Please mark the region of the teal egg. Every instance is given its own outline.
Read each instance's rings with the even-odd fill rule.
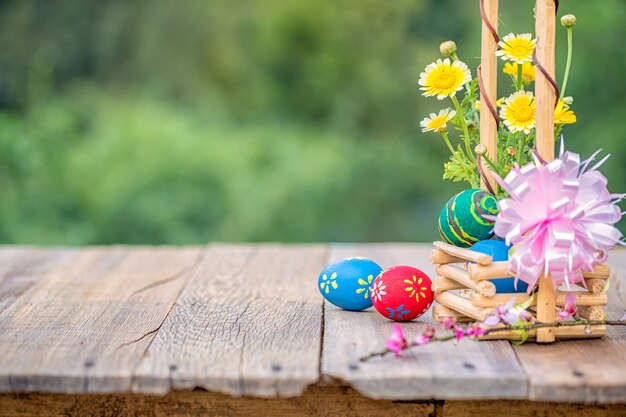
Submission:
[[[439,231],[442,238],[445,242],[461,247],[469,247],[478,241],[489,239],[493,234],[493,222],[483,217],[486,215],[496,215],[498,211],[496,198],[491,194],[481,189],[470,189],[463,191],[451,198],[443,208],[439,217]]]
[[[322,296],[331,303],[339,307],[347,310],[358,311],[366,309],[372,306],[372,302],[370,292],[370,287],[375,279],[382,271],[381,267],[377,264],[369,259],[362,257],[351,257],[342,259],[325,267],[318,277],[318,288]]]

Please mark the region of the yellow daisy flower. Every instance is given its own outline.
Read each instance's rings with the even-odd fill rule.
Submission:
[[[521,64],[532,61],[532,56],[536,43],[536,39],[532,39],[532,35],[528,33],[517,35],[512,33],[505,36],[498,44],[501,48],[496,53],[496,55],[501,57],[504,61],[510,61]]]
[[[462,89],[463,85],[471,81],[471,74],[466,64],[457,60],[452,62],[447,58],[443,60],[439,59],[435,62],[428,65],[420,75],[419,84],[424,96],[436,96],[441,100],[447,97],[454,96],[456,92]]]
[[[527,134],[535,127],[536,117],[536,104],[532,92],[527,92],[522,90],[515,93],[508,97],[501,109],[500,116],[510,132],[518,132],[522,131]]]
[[[527,85],[534,81],[535,81],[536,67],[532,63],[528,62],[524,62],[522,65],[522,80],[525,85]],[[517,64],[507,62],[504,65],[503,72],[509,75],[514,78],[518,77],[517,76],[518,72]]]
[[[456,114],[455,110],[446,109],[440,111],[438,115],[434,113],[431,113],[430,116],[422,120],[420,123],[423,132],[433,131],[437,132],[441,132],[445,131],[446,127],[446,123],[452,119]]]
[[[563,100],[559,100],[555,108],[554,115],[554,124],[571,124],[576,123],[577,119],[575,114],[568,105],[565,104]]]

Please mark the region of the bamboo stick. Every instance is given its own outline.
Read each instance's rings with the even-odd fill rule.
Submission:
[[[492,297],[485,297],[478,294],[473,294],[469,297],[472,303],[475,307],[485,308],[501,306],[507,303],[511,298],[515,298],[515,304],[519,304],[527,300],[530,297],[524,293],[516,294],[509,293],[505,294],[497,294]],[[608,304],[608,298],[607,294],[593,294],[589,292],[576,292],[576,306],[596,306]],[[555,306],[563,306],[565,303],[566,292],[559,292],[555,299]],[[535,297],[531,305],[538,305],[538,297]],[[552,321],[556,321],[556,315],[552,320]],[[538,318],[537,317],[539,321],[544,321]]]
[[[608,264],[603,264],[596,266],[592,272],[583,272],[583,277],[587,279],[601,279],[605,280],[609,278],[610,276],[610,268]]]
[[[604,320],[606,316],[604,308],[600,306],[585,306],[587,307],[582,307],[578,309],[578,314],[582,317],[587,320],[591,320],[595,321]]]
[[[602,279],[587,279],[585,280],[587,288],[591,293],[596,294],[600,294],[604,292],[606,281]]]
[[[554,160],[554,120],[555,92],[551,84],[541,71],[537,70],[535,85],[536,113],[536,142],[538,153],[544,160],[549,161]],[[535,14],[536,20],[535,24],[537,37],[536,56],[538,61],[553,79],[555,72],[555,47],[556,7],[555,0],[536,0]],[[540,277],[537,298],[537,320],[544,322],[553,322],[555,318],[555,300],[552,278],[548,275]],[[554,328],[540,328],[537,333],[537,343],[549,343],[555,340]]]
[[[459,258],[465,261],[475,262],[482,265],[489,265],[493,262],[490,256],[479,252],[471,251],[470,249],[462,248],[449,244],[439,241],[432,243],[436,248],[454,257]]]
[[[444,321],[447,318],[453,318],[456,322],[461,323],[465,323],[474,322],[474,319],[456,311],[443,305],[434,305],[432,312],[434,320],[438,322]]]
[[[490,265],[486,265],[470,264],[467,266],[470,279],[475,280],[481,280],[501,278],[512,277],[513,275],[509,270],[510,265],[508,261],[501,261],[497,262],[494,262]]]
[[[439,264],[458,263],[462,263],[466,262],[466,260],[449,254],[439,249],[433,249],[430,256],[429,261],[432,264]]]
[[[451,279],[443,277],[436,277],[432,282],[431,288],[433,292],[437,292],[453,290],[463,289],[467,288],[463,284]]]
[[[573,326],[554,328],[553,334],[559,339],[593,338],[602,337],[606,332],[606,325],[596,325],[590,326],[591,333],[586,333],[584,324],[579,326]],[[487,335],[479,337],[480,340],[501,340],[505,339],[510,340],[521,340],[521,335],[509,330],[496,333],[491,333]],[[538,329],[527,330],[529,339],[535,339],[537,336]]]
[[[468,288],[473,290],[485,297],[493,297],[496,293],[496,289],[494,284],[489,281],[474,281],[470,279],[468,272],[464,269],[449,264],[447,265],[441,265],[437,267],[436,272],[438,274],[445,278],[451,279],[461,284],[464,288]]]
[[[467,264],[467,269],[472,280],[482,280],[502,278],[512,277],[514,276],[509,270],[509,261],[497,261],[499,262],[494,262],[490,265]],[[599,265],[591,272],[583,272],[582,274],[585,279],[591,279],[604,280],[608,279],[610,272],[608,265],[602,264],[604,265]]]
[[[443,277],[439,277],[435,279],[434,278],[431,288],[433,292],[437,292],[453,290],[467,290],[468,288],[467,286],[453,279]],[[469,288],[486,297],[490,297],[496,294],[496,290],[495,286],[492,282],[483,281],[475,284],[472,288]]]
[[[468,298],[467,299],[448,291],[443,291],[445,292],[436,293],[434,299],[440,304],[457,311],[475,320],[482,321],[486,319],[489,315],[493,314],[493,309],[475,307]]]
[[[497,44],[496,40],[485,22],[482,22],[481,51],[481,65],[482,81],[484,92],[480,98],[480,143],[486,146],[488,156],[494,161],[497,160],[497,123],[486,102],[485,94],[494,106],[497,98],[496,92],[497,74],[497,58],[496,56]],[[497,32],[498,24],[498,0],[484,0],[484,11],[485,17]],[[491,170],[484,160],[481,162],[485,176],[485,179],[481,178],[481,185],[483,189],[488,189],[487,182],[493,190],[497,190],[498,185]]]

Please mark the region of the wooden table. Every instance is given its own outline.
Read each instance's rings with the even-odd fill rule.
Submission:
[[[626,329],[610,328],[605,339],[574,341],[545,345],[527,344],[515,347],[505,341],[434,344],[415,349],[399,358],[387,357],[360,364],[359,356],[382,348],[390,332],[390,322],[370,310],[360,313],[343,311],[323,302],[316,286],[318,273],[328,261],[346,256],[368,256],[386,267],[402,264],[414,265],[434,276],[433,268],[428,264],[429,244],[366,244],[288,245],[211,244],[205,247],[139,247],[39,248],[6,246],[0,250],[0,415],[12,416],[45,415],[166,415],[395,416],[404,415],[419,416],[532,415],[626,416]],[[621,317],[626,303],[626,252],[616,251],[612,253],[611,316]],[[430,315],[404,326],[413,335],[433,320]]]

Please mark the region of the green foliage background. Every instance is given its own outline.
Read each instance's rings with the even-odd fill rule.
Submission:
[[[437,211],[462,186],[441,180],[447,150],[436,134],[421,134],[417,121],[445,103],[421,97],[416,89],[419,71],[438,56],[438,43],[449,38],[457,42],[461,58],[474,70],[478,63],[480,31],[478,1],[456,0],[235,0],[111,0],[1,1],[0,7],[0,242],[8,243],[67,244],[124,243],[191,243],[211,241],[426,241],[435,238]],[[563,0],[559,14],[576,13],[574,64],[568,93],[574,95],[578,123],[564,130],[568,148],[588,154],[600,146],[614,155],[604,167],[613,191],[626,191],[625,75],[626,3],[622,0],[589,1]],[[533,32],[532,1],[501,1],[501,32]],[[562,77],[565,31],[558,27],[558,80]],[[502,92],[509,81],[502,75]]]

